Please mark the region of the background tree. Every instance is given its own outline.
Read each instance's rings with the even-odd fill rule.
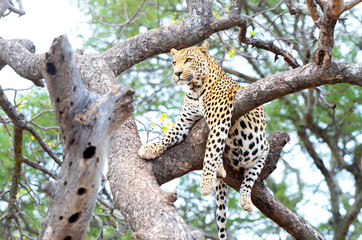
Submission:
[[[330,193],[331,211],[331,224],[320,222],[322,234],[327,237],[334,235],[336,239],[345,239],[350,224],[349,238],[357,238],[361,231],[360,220],[356,217],[361,207],[361,192],[358,187],[361,177],[360,130],[358,123],[360,112],[357,104],[361,102],[360,88],[348,85],[338,86],[321,90],[308,90],[297,95],[292,95],[273,102],[267,106],[267,112],[270,118],[269,125],[271,132],[283,128],[298,136],[306,151],[324,177],[327,185],[321,177],[318,182],[307,182],[303,177],[303,168],[293,166],[288,159],[288,155],[297,156],[301,154],[296,146],[286,154],[283,171],[286,177],[268,180],[270,190],[288,207],[298,212],[299,206],[313,197],[309,195],[311,187],[318,186],[315,192],[321,189]],[[281,55],[287,59],[292,60],[291,67],[305,66],[304,70],[310,68],[314,51],[317,46],[317,28],[308,16],[302,15],[308,13],[306,4],[295,7],[296,2],[260,2],[243,3],[242,21],[238,23],[245,31],[246,36],[237,33],[238,29],[233,29],[211,35],[211,44],[216,47],[211,52],[229,72],[249,82],[287,69],[286,62],[279,60],[273,63],[274,56]],[[152,43],[153,32],[147,30],[172,24],[175,29],[192,23],[194,18],[207,19],[220,23],[219,31],[235,25],[220,25],[237,11],[237,4],[220,1],[212,5],[212,15],[202,17],[199,12],[192,14],[195,2],[190,1],[187,5],[176,2],[157,2],[145,1],[141,4],[130,1],[124,6],[124,1],[115,5],[103,4],[99,2],[85,2],[82,9],[90,9],[93,19],[95,37],[88,41],[87,46],[100,46],[102,51],[114,46],[113,51],[124,50],[127,43],[136,40],[146,41],[143,37]],[[158,55],[147,62],[142,62],[120,75],[122,81],[137,89],[136,105],[137,113],[142,114],[150,110],[160,114],[165,112],[172,118],[181,103],[182,96],[170,83],[171,75],[168,55]],[[24,196],[20,195],[22,187],[11,194],[16,197],[16,201],[11,201],[6,191],[1,195],[4,201],[15,204],[4,211],[2,219],[7,228],[14,227],[13,234],[22,229],[21,236],[35,234],[40,227],[40,219],[35,216],[44,213],[45,204],[40,201],[39,192],[40,180],[37,184],[29,181],[24,186]],[[355,26],[361,22],[360,14],[354,13],[353,8],[348,19],[335,29],[336,42],[333,58],[340,56],[346,62],[359,62],[357,46],[359,28]],[[167,52],[171,47],[182,47],[189,46],[201,41],[216,29],[208,29],[207,21],[203,21],[198,36],[178,42],[177,38],[164,46],[149,50],[140,48],[149,45],[145,41],[133,48],[130,60],[121,61],[123,67],[117,67],[115,71],[117,75],[131,65],[157,53]],[[105,234],[114,237],[115,232],[125,231],[122,219],[110,206],[113,202],[108,188],[102,188],[102,197],[98,198],[102,208],[96,208],[95,219],[91,226],[98,224]],[[45,154],[37,165],[29,161],[30,168],[20,172],[27,173],[33,180],[38,172],[30,169],[35,168],[48,175],[54,174],[47,170],[53,168],[57,173],[56,156],[50,149],[52,144],[37,137],[41,147],[49,153],[50,159]],[[247,216],[266,225],[259,230],[261,235],[281,231],[259,215]],[[209,232],[214,231],[212,210],[205,216],[206,225],[201,225],[203,217],[193,223]],[[252,67],[245,72],[241,72],[240,68],[228,63],[232,59],[239,63],[244,61],[237,56],[243,56]],[[248,224],[233,216],[229,229],[240,229],[242,224],[254,229],[255,222]],[[21,220],[14,218],[16,224],[6,224],[16,205],[18,210],[14,211],[25,219]],[[4,134],[13,136],[10,121],[3,116]],[[142,230],[138,229],[136,219],[128,219],[136,236],[142,238]],[[196,209],[189,204],[196,201],[186,201],[184,216],[192,217],[189,209]],[[320,11],[312,12],[312,17],[329,17],[321,2],[324,15]],[[27,119],[37,119],[36,113],[23,110]],[[193,185],[192,194],[198,193],[195,183],[183,184],[187,190]],[[142,120],[145,132],[153,128],[152,123]],[[271,54],[264,50],[250,49],[249,46],[260,47],[277,53],[278,55]],[[9,169],[3,187],[14,180],[8,180],[13,169]],[[117,196],[112,188],[116,202],[121,205],[123,196]],[[22,100],[31,102],[26,96],[15,100],[15,107]],[[111,180],[121,174],[111,171],[108,176]],[[351,188],[343,190],[339,186],[341,181]],[[344,103],[340,108],[336,105],[334,113],[331,106],[339,102]],[[88,235],[99,235],[92,226]],[[230,200],[229,207],[237,207],[237,201]],[[128,39],[140,32],[146,33],[138,38]],[[34,201],[40,207],[37,213],[32,207]],[[7,164],[12,166],[14,159],[7,156]],[[350,49],[348,56],[341,51],[335,49]],[[115,217],[103,216],[103,210],[106,206],[107,214]],[[35,155],[29,146],[31,154],[29,159],[35,159]],[[29,142],[35,139],[36,133],[29,136]],[[23,215],[19,209],[28,209],[28,213]],[[332,83],[337,83],[338,77],[333,76]],[[206,7],[206,12],[210,13],[208,3],[204,3]],[[157,175],[158,183],[164,182],[161,177]],[[34,198],[26,188],[33,189]],[[0,59],[5,59],[5,47]],[[134,129],[133,123],[128,123],[127,127]],[[239,47],[238,34],[243,44]],[[294,184],[290,184],[291,180],[298,183],[298,187]],[[38,128],[40,132],[51,129]],[[275,39],[274,44],[265,40]],[[326,23],[315,20],[321,26]],[[346,65],[347,73],[352,65]],[[237,215],[245,214],[238,209]],[[342,72],[342,81],[347,79]],[[301,76],[299,82],[307,80]],[[350,36],[351,41],[347,38],[337,36]],[[154,96],[147,95],[154,90]],[[119,169],[116,163],[112,169]],[[281,49],[289,49],[289,54]],[[361,79],[356,78],[357,83],[361,83]],[[322,76],[315,72],[314,77]],[[62,154],[60,149],[54,153]],[[245,20],[249,20],[247,29]],[[141,53],[134,53],[137,48]],[[316,149],[315,144],[322,146]],[[352,197],[347,194],[353,191]],[[338,72],[338,64],[334,73]],[[155,116],[154,112],[147,116]],[[47,126],[55,126],[52,122]],[[31,73],[36,75],[36,69]],[[292,17],[289,12],[296,14]]]

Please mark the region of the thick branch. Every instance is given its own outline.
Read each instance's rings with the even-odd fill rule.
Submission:
[[[327,13],[331,19],[338,19],[339,17],[342,13],[344,9],[344,4],[343,0],[331,0],[327,1]]]
[[[138,157],[138,150],[141,145],[136,126],[134,120],[130,118],[115,136],[122,144],[121,146],[112,146],[110,157],[108,177],[114,199],[123,215],[134,231],[133,239],[158,239],[162,240],[175,239],[204,239],[202,234],[197,231],[192,231],[181,218],[172,204],[167,200],[167,196],[160,188],[147,163]],[[121,158],[121,162],[116,160]]]
[[[314,239],[324,239],[320,234],[306,223],[305,220],[299,217],[277,200],[266,190],[262,180],[268,177],[275,168],[281,151],[283,147],[289,140],[289,136],[285,133],[281,132],[277,132],[272,135],[269,140],[271,150],[268,157],[266,164],[259,177],[258,183],[254,185],[252,196],[253,203],[268,217],[274,221],[280,226],[290,233],[294,238],[307,240]],[[147,162],[156,177],[159,184],[164,183],[174,178],[179,177],[191,171],[202,169],[202,165],[206,142],[208,137],[208,127],[203,119],[194,126],[185,141],[171,148],[165,152],[160,157],[155,160]],[[239,191],[243,177],[240,172],[235,170],[225,162],[224,164],[227,172],[227,176],[224,181],[236,190]]]
[[[306,4],[299,3],[298,1],[294,0],[286,0],[286,4],[289,10],[292,15],[299,14],[309,15],[309,13],[310,13]]]
[[[102,53],[100,57],[105,59],[113,71],[118,75],[135,64],[144,60],[157,54],[169,52],[171,48],[185,48],[197,44],[211,35],[216,32],[228,29],[234,26],[238,26],[245,23],[245,20],[240,17],[237,10],[230,11],[230,14],[224,17],[217,18],[212,15],[210,1],[188,1],[190,15],[186,20],[176,24],[151,30],[128,39]],[[137,53],[133,50],[137,48]],[[235,4],[238,6],[241,4],[237,3]]]
[[[314,22],[318,22],[318,20],[319,20],[322,15],[323,17],[323,13],[321,13],[319,9],[318,9],[316,4],[314,0],[307,0],[306,3],[307,1],[307,6],[310,13],[310,15],[312,18]]]
[[[351,63],[346,63],[332,62],[331,66],[323,71],[315,69],[312,64],[310,64],[294,69],[272,75],[245,87],[236,94],[235,101],[235,108],[233,117],[236,116],[240,116],[248,112],[256,107],[268,102],[286,95],[300,91],[309,88],[313,88],[322,85],[328,84],[347,83],[359,86],[362,86],[362,65]]]
[[[362,0],[350,0],[344,3],[344,7],[343,12],[351,9],[358,4],[362,2]]]
[[[27,40],[18,39],[14,40],[5,40],[0,37],[0,70],[7,64],[17,72],[21,76],[27,79],[32,81],[35,85],[40,87],[44,87],[44,82],[40,79],[42,78],[40,65],[44,57],[43,55],[39,55],[33,54],[35,51],[35,46],[31,41]]]

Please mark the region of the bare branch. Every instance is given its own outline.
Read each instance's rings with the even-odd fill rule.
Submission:
[[[303,90],[304,89],[311,88],[326,84],[334,84],[344,82],[362,87],[362,76],[359,74],[362,70],[362,65],[351,63],[346,63],[332,62],[330,67],[323,70],[317,70],[312,63],[298,68],[282,72],[265,78],[250,85],[245,87],[236,94],[235,99],[235,108],[233,117],[240,116],[248,112],[254,108],[268,102],[288,94]]]
[[[59,166],[63,163],[62,162],[53,152],[49,147],[48,144],[46,144],[38,133],[35,129],[26,124],[26,125],[23,126],[23,129],[28,131],[28,132],[32,134],[39,144],[45,151]]]
[[[28,40],[5,40],[0,37],[0,69],[7,64],[16,72],[21,76],[27,79],[32,81],[35,85],[40,87],[44,87],[44,83],[41,79],[42,77],[40,69],[40,64],[45,55],[39,55],[33,54],[35,51],[35,47],[33,43]]]
[[[235,70],[228,68],[223,68],[223,70],[227,73],[234,75],[245,80],[246,82],[251,83],[256,82],[258,79],[244,74]]]
[[[209,37],[213,33],[233,27],[242,24],[245,20],[238,14],[236,14],[239,10],[232,10],[228,16],[217,18],[213,16],[209,1],[199,1],[191,0],[187,3],[189,9],[193,9],[190,15],[185,21],[165,27],[162,27],[148,31],[146,33],[137,35],[124,41],[100,54],[100,57],[106,60],[110,68],[118,75],[125,70],[137,63],[157,54],[168,52],[173,48],[182,48],[194,45]],[[136,48],[140,50],[135,54],[132,50]],[[238,0],[236,5],[240,4]],[[184,36],[181,38],[178,36]]]
[[[310,13],[310,15],[315,23],[318,24],[319,20],[323,15],[323,13],[318,9],[316,4],[314,0],[307,0],[306,3],[307,1],[307,6]]]
[[[299,14],[309,15],[309,13],[310,13],[306,4],[299,3],[298,1],[294,0],[285,0],[286,4],[289,10],[292,15]]]
[[[267,50],[272,52],[276,54],[276,60],[278,55],[279,55],[283,56],[285,61],[293,68],[296,68],[300,66],[296,60],[292,57],[290,53],[274,45],[272,41],[264,41],[259,39],[253,38],[247,38],[246,35],[246,26],[242,26],[239,30],[239,34],[238,36],[241,43],[249,44],[255,47]]]
[[[326,8],[327,13],[331,19],[338,19],[339,17],[342,13],[344,9],[344,4],[343,0],[331,0],[327,1],[327,10]]]
[[[362,0],[350,0],[344,3],[344,7],[343,12],[344,12],[351,9],[358,4],[362,2]]]
[[[5,14],[6,11],[8,10],[17,14],[20,16],[25,14],[21,0],[17,0],[19,7],[19,9],[18,9],[13,5],[12,1],[8,0],[4,0],[0,1],[0,18],[5,16],[9,14]]]
[[[333,218],[333,224],[337,224],[336,225],[340,224],[341,216],[340,212],[339,211],[339,199],[342,192],[335,175],[330,171],[327,168],[322,160],[318,154],[315,150],[315,148],[312,143],[309,139],[305,129],[301,129],[298,131],[298,135],[302,141],[310,156],[313,160],[316,165],[323,175],[327,183],[330,192],[331,204],[331,210]]]
[[[54,179],[56,179],[57,176],[56,173],[50,170],[49,170],[35,162],[25,157],[22,158],[22,162],[23,162],[28,165],[35,169],[39,170],[44,173],[50,176]]]

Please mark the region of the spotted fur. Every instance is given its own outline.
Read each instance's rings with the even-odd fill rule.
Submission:
[[[262,106],[258,107],[232,122],[233,102],[235,94],[242,87],[223,71],[213,58],[207,52],[209,44],[206,40],[201,47],[192,47],[180,50],[172,49],[171,54],[173,58],[174,73],[173,80],[180,85],[187,85],[189,89],[184,100],[180,116],[173,127],[157,142],[143,145],[138,152],[143,159],[152,159],[157,157],[169,147],[178,143],[184,139],[195,122],[201,118],[205,118],[210,129],[205,154],[200,186],[201,195],[207,195],[216,189],[216,203],[217,209],[216,214],[219,239],[226,239],[226,208],[227,186],[222,179],[227,176],[223,166],[223,158],[227,161],[236,169],[244,172],[244,178],[240,190],[240,205],[247,211],[251,212],[254,208],[251,199],[251,190],[263,166],[269,150],[269,146],[266,137],[266,118]]]

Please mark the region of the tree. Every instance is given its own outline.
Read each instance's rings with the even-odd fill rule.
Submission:
[[[251,6],[237,1],[231,3],[226,12],[214,17],[211,2],[187,1],[188,16],[182,21],[172,25],[153,29],[129,38],[99,54],[86,56],[76,53],[75,57],[82,80],[88,89],[103,95],[116,85],[116,77],[131,66],[157,54],[168,52],[172,47],[181,48],[196,44],[216,32],[237,26],[241,29],[238,35],[240,42],[254,46],[264,48],[284,57],[293,68],[265,78],[246,87],[238,93],[235,102],[235,118],[261,104],[301,90],[327,84],[345,83],[360,86],[362,66],[355,63],[336,62],[332,59],[333,35],[336,22],[340,15],[358,3],[353,1],[347,3],[341,8],[337,1],[322,6],[322,11],[317,8],[314,2],[308,2],[310,14],[320,29],[320,35],[313,62],[300,66],[296,65],[292,55],[272,43],[253,38],[246,37],[247,22],[248,16],[240,14],[243,5],[246,10]],[[201,167],[203,153],[208,131],[204,122],[200,121],[193,129],[192,133],[185,142],[171,149],[156,161],[146,162],[138,158],[137,153],[140,143],[138,131],[131,116],[117,132],[112,140],[109,158],[109,171],[108,175],[114,200],[134,232],[133,239],[169,239],[173,236],[182,236],[186,239],[204,238],[200,232],[191,231],[172,206],[173,198],[162,192],[158,185]],[[46,78],[53,105],[57,106],[57,98],[49,87],[49,75],[57,75],[59,67],[46,59],[62,56],[59,52],[69,49],[63,36],[54,43],[52,50],[46,55],[35,55],[30,53],[17,42],[1,39],[0,66],[8,64],[20,75],[34,81],[37,86],[42,86],[41,77]],[[273,198],[265,189],[261,180],[253,190],[253,202],[266,215],[298,239],[319,239],[321,235]],[[28,130],[25,118],[2,96],[1,105],[14,126],[14,151],[15,165],[10,196],[7,200],[9,204],[7,213],[3,218],[9,223],[14,219],[22,236],[22,227],[16,214],[19,203],[16,197],[19,176],[22,162],[40,167],[26,160],[20,151],[22,130],[27,130],[35,137],[34,131]],[[353,210],[349,216],[354,222],[361,207],[359,184],[357,185]],[[226,182],[237,190],[240,183],[241,176],[229,170]],[[353,168],[357,180],[361,178],[360,163],[357,150],[356,159],[353,163],[346,163],[345,168]],[[70,225],[79,224],[78,220],[83,210],[79,210],[77,215],[71,214],[65,218]],[[270,168],[266,167],[260,180],[268,175],[275,164],[272,153],[269,158]],[[277,153],[287,138],[278,139],[276,134],[276,144],[273,149]],[[291,12],[306,9],[305,4],[294,8],[293,2],[287,2]],[[61,124],[62,139],[73,139],[68,134],[65,126]],[[93,109],[90,104],[81,108],[83,114]],[[56,114],[58,122],[62,124],[61,115],[58,110]],[[64,82],[68,77],[59,71],[60,78]],[[58,51],[54,51],[56,45],[65,45]],[[102,129],[94,127],[93,132],[98,132]],[[83,150],[83,159],[89,154]],[[52,194],[52,188],[45,188],[48,192]],[[49,207],[48,213],[53,211],[55,207]],[[62,54],[72,59],[71,54]],[[75,69],[74,64],[69,64],[69,67]],[[58,234],[65,230],[56,229]],[[351,221],[343,221],[349,226]],[[268,203],[271,198],[274,205]],[[68,89],[66,96],[71,96]],[[44,142],[37,139],[42,146]],[[69,178],[74,180],[74,176],[70,175]],[[82,228],[88,224],[86,220]],[[77,238],[75,234],[68,236]],[[60,63],[66,62],[60,58]],[[44,221],[44,226],[50,221]],[[341,233],[342,238],[347,233]],[[98,189],[94,185],[91,189]],[[57,217],[57,221],[64,220]],[[294,221],[285,221],[292,218]],[[44,149],[49,150],[45,145]]]

